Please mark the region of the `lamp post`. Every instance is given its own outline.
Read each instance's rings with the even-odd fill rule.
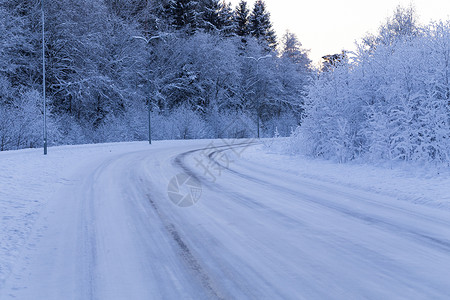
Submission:
[[[149,95],[148,104],[148,141],[150,145],[152,144],[152,140],[151,136],[152,131],[151,130],[151,98]],[[139,84],[138,86],[139,88],[143,88],[144,86],[143,84]]]
[[[245,57],[248,59],[254,60],[256,63],[256,79],[257,77],[255,84],[259,82],[259,64],[260,60],[273,57],[270,54],[268,55],[256,58],[254,57]],[[260,136],[260,102],[258,96],[257,97],[257,137],[259,140]]]
[[[150,145],[152,140],[151,137],[151,98],[149,95],[148,104],[148,127],[149,139],[149,143]],[[164,37],[164,35],[157,35],[159,36],[155,36],[148,38],[148,39],[142,36],[133,36],[134,39],[138,39],[142,40],[147,44],[154,40],[160,39]]]
[[[149,100],[148,107],[148,129],[149,141],[150,146],[152,142],[151,133],[151,97],[149,96],[148,102]]]
[[[149,95],[148,104],[148,134],[149,138],[148,139],[150,145],[152,143],[151,132],[151,98]],[[160,38],[159,36],[150,38],[151,39],[146,39],[145,37],[141,36],[133,36],[133,38],[143,40],[147,45],[151,40],[155,39]]]
[[[47,155],[47,120],[46,109],[47,111],[46,104],[46,87],[45,83],[46,79],[45,58],[45,25],[44,4],[44,0],[41,0],[41,4],[42,24],[42,58],[43,80],[43,111],[44,117],[43,115],[44,120],[43,121],[43,128],[44,150],[44,155]]]

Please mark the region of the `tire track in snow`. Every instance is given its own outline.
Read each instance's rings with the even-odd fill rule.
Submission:
[[[199,280],[201,284],[205,289],[210,296],[215,299],[225,299],[217,290],[214,285],[212,280],[196,258],[192,252],[189,247],[183,240],[181,236],[175,226],[171,223],[168,220],[159,208],[155,201],[147,194],[148,199],[150,204],[158,216],[164,227],[167,232],[174,242],[177,247],[179,251],[181,256],[188,266],[194,273]]]
[[[98,254],[97,243],[98,236],[96,228],[96,214],[94,202],[90,199],[95,199],[95,193],[94,184],[99,181],[97,180],[106,169],[108,167],[114,163],[115,159],[109,159],[96,168],[96,170],[90,176],[86,182],[90,183],[88,190],[84,194],[82,205],[82,211],[86,212],[86,214],[82,215],[80,221],[82,230],[79,237],[81,240],[79,244],[84,257],[83,263],[81,267],[84,275],[83,279],[85,282],[82,286],[86,287],[86,290],[84,290],[85,298],[91,300],[98,299],[96,288],[98,272],[97,268]]]
[[[230,196],[231,199],[239,199],[244,204],[248,207],[252,209],[261,209],[266,210],[271,212],[271,216],[278,218],[282,223],[287,221],[297,226],[306,227],[308,226],[297,219],[291,217],[249,197],[240,193],[231,191],[227,191],[219,188],[219,187],[216,183],[212,183],[197,176],[197,174],[191,169],[187,165],[184,160],[187,156],[192,154],[196,152],[205,150],[210,148],[202,148],[185,152],[177,155],[172,163],[182,169],[185,173],[199,181],[202,185],[206,186],[210,189],[221,193],[225,193]],[[210,158],[214,156],[215,153],[223,151],[232,150],[228,144],[223,146],[217,146],[220,150],[215,151],[208,155]],[[250,143],[243,143],[234,145],[232,146],[238,148],[257,144],[259,143],[252,142]],[[213,161],[218,165],[222,166],[214,160]]]
[[[292,195],[301,196],[298,200],[312,202],[325,208],[330,209],[351,217],[389,230],[395,233],[403,233],[403,236],[408,238],[415,237],[415,239],[423,241],[446,253],[450,252],[450,241],[437,238],[430,235],[412,230],[403,226],[391,223],[376,217],[360,213],[336,204],[336,203],[312,196],[289,188],[274,184],[265,180],[247,175],[236,171],[222,164],[214,159],[215,155],[220,152],[227,151],[230,149],[219,149],[209,154],[209,159],[220,167],[225,169],[231,173],[244,179],[263,185],[272,187],[282,192],[286,192]],[[190,172],[193,177],[192,172],[182,161],[187,155],[203,149],[186,152],[181,154],[177,157],[176,162],[180,165],[182,165],[184,170]],[[240,198],[247,198],[243,194]]]

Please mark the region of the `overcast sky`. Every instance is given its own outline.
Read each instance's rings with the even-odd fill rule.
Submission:
[[[278,36],[281,37],[287,29],[296,34],[304,47],[311,50],[310,56],[315,63],[319,62],[322,55],[339,53],[343,49],[350,50],[354,49],[354,41],[362,37],[368,32],[375,33],[381,23],[391,16],[397,5],[407,6],[412,3],[420,18],[421,23],[427,23],[431,20],[448,20],[450,13],[450,0],[417,0],[413,1],[407,0],[374,0],[370,1],[360,0],[343,0],[337,1],[333,0],[265,0]],[[254,0],[248,0],[249,7],[253,8]],[[234,8],[240,0],[231,0]]]

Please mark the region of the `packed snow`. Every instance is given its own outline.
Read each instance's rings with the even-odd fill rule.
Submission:
[[[298,156],[281,155],[271,147],[250,141],[197,140],[156,142],[152,146],[144,142],[75,146],[51,147],[48,156],[43,156],[41,149],[0,152],[0,299],[210,299],[251,298],[255,299],[370,298],[445,299],[450,292],[450,280],[447,275],[450,262],[450,173],[448,169],[395,164],[377,167],[361,164],[340,164]],[[193,177],[201,184],[202,190],[197,203],[188,207],[179,207],[172,202],[167,193],[169,181],[180,173]]]

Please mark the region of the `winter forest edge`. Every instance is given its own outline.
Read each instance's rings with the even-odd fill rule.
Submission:
[[[144,140],[148,138],[147,109],[150,100],[154,139],[177,139],[243,137],[256,137],[256,115],[261,119],[261,137],[290,136],[285,145],[287,150],[344,162],[360,158],[450,163],[450,21],[444,21],[423,25],[418,23],[414,9],[399,7],[375,34],[363,37],[358,43],[357,51],[325,56],[323,66],[316,68],[311,65],[307,52],[294,34],[287,32],[278,42],[264,1],[257,1],[252,8],[243,0],[235,9],[225,2],[214,0],[80,0],[45,1],[45,46],[47,73],[46,82],[49,140],[50,145]],[[36,0],[0,0],[0,31],[3,37],[0,44],[0,151],[41,146],[43,110],[42,104],[41,15],[41,2]],[[229,127],[230,122],[237,119],[242,123],[241,130]]]

